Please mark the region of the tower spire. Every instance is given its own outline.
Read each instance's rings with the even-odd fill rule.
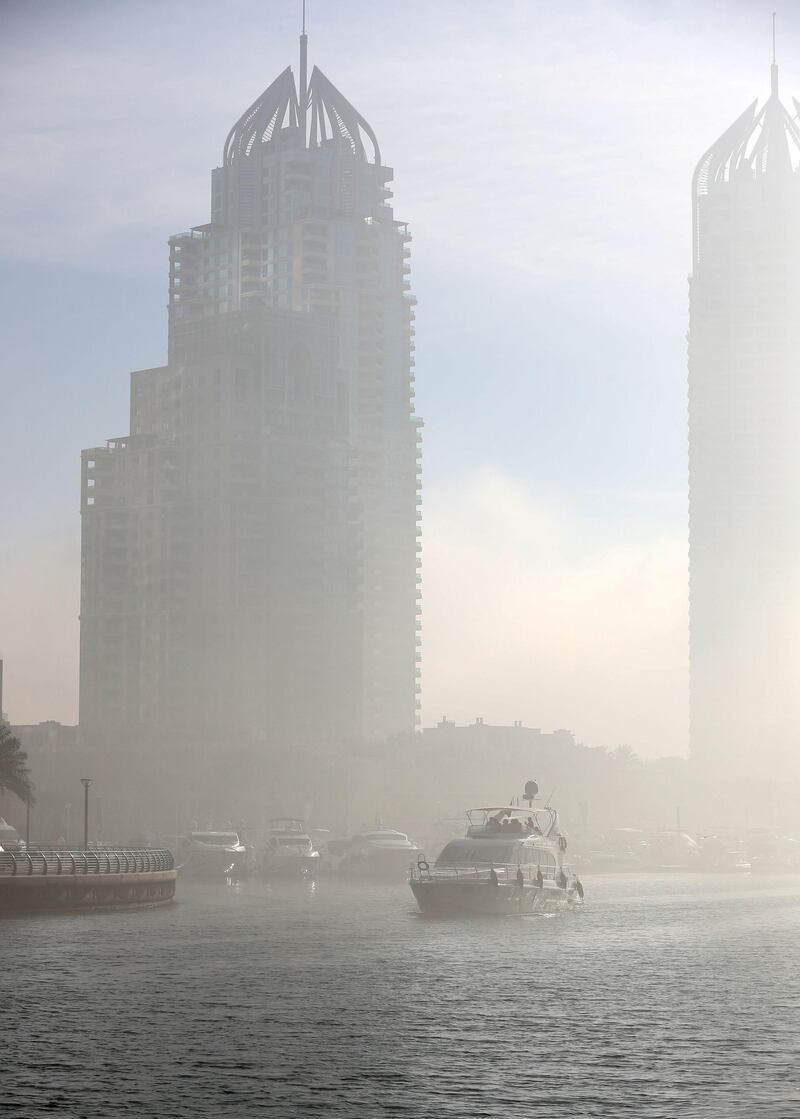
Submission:
[[[302,28],[300,38],[300,63],[299,86],[299,124],[302,141],[304,148],[307,141],[307,106],[308,98],[307,75],[307,47],[308,39],[306,31],[306,0],[302,0]]]
[[[778,68],[776,58],[776,12],[772,12],[772,43],[773,49],[771,71],[771,93],[773,97],[777,98],[779,94],[778,85]]]

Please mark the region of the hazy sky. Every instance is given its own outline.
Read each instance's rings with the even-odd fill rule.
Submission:
[[[592,745],[628,742],[643,754],[685,752],[687,707],[686,484],[686,279],[690,264],[689,180],[698,157],[751,100],[769,92],[770,14],[775,2],[525,2],[308,0],[311,57],[370,121],[396,177],[396,216],[413,224],[413,283],[418,296],[417,405],[424,418],[424,722],[442,717],[569,728]],[[5,708],[15,722],[76,719],[79,580],[79,451],[128,431],[128,372],[166,360],[167,236],[209,219],[210,176],[230,125],[282,68],[296,64],[299,0],[5,1],[0,6],[2,369],[0,464],[0,654],[6,658]],[[800,96],[800,9],[778,4],[782,91]]]

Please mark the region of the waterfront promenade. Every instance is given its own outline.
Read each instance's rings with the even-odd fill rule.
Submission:
[[[174,898],[177,874],[172,853],[168,849],[111,847],[92,847],[85,849],[50,847],[35,847],[0,851],[0,916],[39,910],[51,911],[165,904]]]

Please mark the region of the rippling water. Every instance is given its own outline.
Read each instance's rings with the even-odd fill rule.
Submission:
[[[354,1116],[359,1117],[657,1117],[800,1116],[800,878],[608,876],[588,880],[585,910],[549,918],[425,920],[418,917],[408,887],[344,887],[334,881],[273,887],[261,882],[232,887],[179,883],[179,903],[167,909],[86,916],[19,918],[0,923],[3,968],[0,977],[0,1114],[21,1119],[46,1113],[72,1117]]]

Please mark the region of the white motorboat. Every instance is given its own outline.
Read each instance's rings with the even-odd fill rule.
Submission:
[[[448,842],[432,867],[421,854],[411,871],[410,885],[422,913],[428,915],[512,915],[554,912],[583,902],[583,888],[577,876],[570,871],[564,860],[568,840],[559,827],[557,811],[548,804],[544,807],[495,806],[468,811],[465,837]]]
[[[183,862],[183,873],[191,877],[208,878],[224,878],[237,877],[244,872],[247,852],[237,833],[232,831],[208,831],[192,831],[180,845],[179,854]]]
[[[320,856],[307,832],[303,821],[297,818],[283,817],[269,820],[266,833],[266,843],[263,851],[262,868],[265,875],[280,877],[304,877],[313,876],[319,872]]]
[[[327,841],[327,854],[334,869],[344,876],[374,880],[402,880],[408,874],[409,866],[415,862],[421,850],[407,834],[387,827],[378,827],[372,830],[358,833],[347,839]]]
[[[0,851],[14,851],[24,848],[24,842],[20,837],[16,829],[3,818],[0,816]]]

